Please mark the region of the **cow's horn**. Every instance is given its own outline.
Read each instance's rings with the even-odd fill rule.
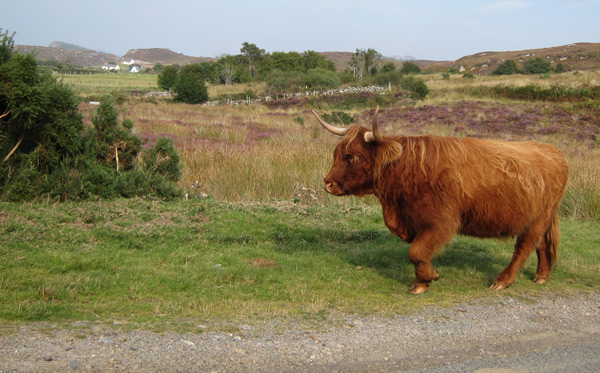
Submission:
[[[346,128],[342,128],[334,126],[322,120],[314,110],[312,110],[313,113],[322,126],[330,132],[334,134],[342,136],[345,135],[348,129]]]
[[[365,133],[365,141],[368,142],[378,142],[383,140],[383,136],[378,129],[377,115],[378,117],[379,106],[377,106],[374,114],[372,127],[372,131]]]

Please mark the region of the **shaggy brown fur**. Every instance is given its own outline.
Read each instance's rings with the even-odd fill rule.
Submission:
[[[491,287],[495,289],[503,289],[511,285],[524,262],[535,248],[538,258],[538,268],[534,280],[537,284],[546,282],[555,263],[559,235],[557,210],[565,190],[568,176],[568,166],[561,152],[554,146],[531,142],[515,143],[477,139],[431,136],[397,137],[384,137],[382,141],[366,142],[363,136],[369,129],[359,126],[352,126],[335,149],[332,169],[324,180],[328,192],[337,195],[356,195],[375,194],[382,204],[385,223],[393,233],[410,243],[409,256],[415,267],[416,280],[410,290],[415,294],[426,291],[431,281],[439,279],[439,275],[431,265],[431,258],[457,233],[479,237],[517,237],[514,254],[510,263],[496,278]]]

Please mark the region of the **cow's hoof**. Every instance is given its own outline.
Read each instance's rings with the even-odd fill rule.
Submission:
[[[544,276],[537,276],[536,274],[533,281],[537,284],[544,284],[548,282],[548,278]]]
[[[508,287],[508,284],[500,282],[494,282],[490,287],[490,289],[495,290],[503,290]]]
[[[413,294],[417,295],[425,293],[428,289],[429,285],[428,283],[415,283],[409,288],[409,292]]]

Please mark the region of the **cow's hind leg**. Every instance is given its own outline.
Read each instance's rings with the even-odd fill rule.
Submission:
[[[430,230],[419,233],[412,242],[409,249],[409,257],[415,268],[415,273],[416,277],[414,283],[408,290],[414,294],[421,294],[426,292],[431,282],[439,279],[440,275],[431,265],[431,261],[434,255],[452,236],[452,234],[445,234],[440,231]]]
[[[541,239],[539,247],[535,250],[538,258],[538,266],[536,274],[533,281],[539,284],[543,284],[548,282],[552,268],[551,261],[547,248],[547,245],[544,239]]]
[[[538,247],[547,226],[544,220],[541,220],[531,225],[531,227],[522,234],[517,237],[515,248],[511,261],[507,267],[497,276],[490,288],[497,290],[502,290],[510,286],[515,281],[516,277],[522,266],[534,249],[537,249],[538,257],[539,258],[541,248]],[[542,261],[547,259],[546,254],[542,254]]]
[[[555,213],[548,228],[544,234],[536,251],[538,259],[538,265],[536,274],[533,281],[536,283],[541,284],[548,282],[551,272],[556,261],[557,250],[560,234],[558,224],[558,214]]]

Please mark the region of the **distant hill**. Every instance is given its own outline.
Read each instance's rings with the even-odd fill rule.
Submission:
[[[555,47],[515,51],[493,52],[492,51],[482,52],[463,57],[455,61],[448,63],[439,63],[429,67],[433,70],[446,70],[449,68],[454,68],[477,74],[489,74],[496,69],[499,64],[506,60],[514,60],[520,68],[526,59],[540,57],[545,59],[550,62],[553,69],[560,62],[562,62],[566,71],[585,70],[596,69],[600,68],[600,43],[575,43],[567,45]]]
[[[75,67],[83,67],[100,66],[107,62],[120,62],[121,58],[117,55],[86,49],[68,49],[56,47],[28,46],[29,45],[15,45],[15,48],[20,52],[25,54],[29,53],[33,53],[39,61],[51,61],[58,62],[63,64],[67,63]]]
[[[600,43],[576,43],[563,46],[519,51],[493,52],[481,52],[452,61],[411,60],[426,71],[446,71],[451,68],[476,74],[489,74],[503,61],[509,59],[515,60],[519,65],[528,58],[542,57],[551,62],[553,67],[561,61],[567,71],[596,69],[600,68]],[[16,49],[23,53],[34,52],[38,60],[45,61],[67,62],[74,66],[89,67],[100,66],[108,62],[119,62],[132,59],[143,68],[151,67],[157,63],[168,65],[174,64],[185,65],[190,63],[211,62],[218,59],[207,57],[192,57],[164,48],[131,49],[122,57],[113,54],[94,51],[72,44],[61,42],[53,42],[50,47],[16,45]],[[333,62],[338,70],[343,70],[349,67],[354,52],[317,52]],[[393,58],[387,60],[384,56],[384,61],[390,61],[399,67],[404,62]]]
[[[69,50],[87,50],[87,48],[83,47],[73,44],[57,41],[50,43],[49,47],[66,49]]]
[[[143,65],[153,65],[157,63],[160,63],[164,65],[170,65],[175,64],[184,65],[192,63],[209,62],[215,61],[218,59],[206,57],[192,57],[179,53],[174,52],[169,49],[159,48],[152,48],[148,49],[130,49],[123,57],[124,60],[129,60],[133,59],[136,63]]]

